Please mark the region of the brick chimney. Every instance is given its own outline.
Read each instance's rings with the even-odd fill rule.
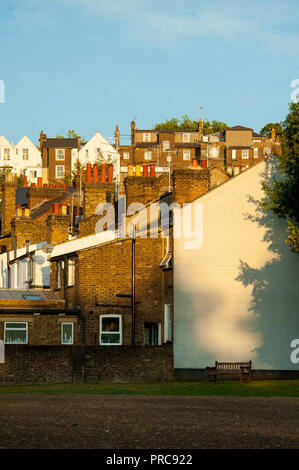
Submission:
[[[39,138],[40,144],[40,148],[42,154],[43,149],[43,145],[45,140],[46,140],[46,136],[43,132],[42,130],[40,133],[40,140]]]
[[[201,141],[203,139],[204,131],[203,124],[203,120],[204,119],[200,118],[199,125],[199,130],[198,128],[200,135],[200,136]]]
[[[115,144],[116,150],[118,150],[120,146],[120,132],[118,126],[119,125],[116,125],[116,129],[114,134],[115,136]]]
[[[58,211],[56,206],[53,209],[54,212],[48,216],[46,220],[47,230],[47,243],[56,244],[61,243],[68,240],[68,230],[70,223],[70,219],[69,215],[65,214],[62,206],[58,206]]]
[[[7,175],[6,180],[2,186],[2,205],[1,228],[1,235],[8,234],[11,230],[11,220],[15,217],[16,211],[16,192],[18,186],[14,179],[11,173]]]
[[[33,187],[31,186],[28,190],[27,194],[28,204],[30,210],[42,203],[48,201],[52,200],[64,195],[67,196],[69,193],[65,188],[61,187],[57,188],[47,187]]]
[[[132,145],[135,144],[135,121],[133,121],[135,120],[131,121],[131,143]]]
[[[157,177],[151,176],[127,176],[124,182],[127,208],[132,203],[137,202],[145,204],[159,197],[159,182]]]
[[[89,176],[86,180],[84,187],[83,208],[84,218],[87,218],[95,214],[95,211],[98,204],[108,202],[113,204],[113,197],[115,188],[113,182],[108,182],[102,181],[102,176],[105,172],[101,171],[101,182],[96,181],[92,181],[93,178],[90,172]],[[98,168],[96,174],[95,180],[97,179],[98,175]],[[104,167],[102,164],[102,171]],[[112,171],[113,173],[113,166]],[[90,179],[90,181],[87,180]]]
[[[172,175],[173,183],[173,201],[181,204],[190,202],[204,194],[209,191],[209,173],[208,169],[204,168],[193,168],[191,169],[184,169],[174,170]]]

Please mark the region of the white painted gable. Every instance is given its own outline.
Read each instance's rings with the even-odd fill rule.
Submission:
[[[92,138],[80,149],[79,154],[79,159],[82,164],[91,163],[95,163],[99,157],[99,153],[98,149],[100,149],[102,155],[105,161],[114,165],[114,175],[116,178],[119,174],[119,155],[116,150],[100,132],[96,132]]]
[[[1,135],[0,138],[0,166],[3,166],[12,165],[13,153],[13,147],[11,143],[4,137],[6,136]],[[6,151],[5,149],[9,149],[9,160],[3,158]]]

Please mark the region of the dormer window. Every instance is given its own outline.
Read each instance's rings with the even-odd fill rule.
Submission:
[[[190,134],[188,133],[183,133],[183,142],[186,143],[190,142]]]
[[[143,141],[146,142],[150,142],[151,140],[151,134],[149,133],[144,133],[143,136]]]

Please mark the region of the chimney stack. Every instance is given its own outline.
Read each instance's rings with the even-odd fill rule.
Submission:
[[[118,150],[120,146],[120,134],[119,130],[118,125],[116,125],[115,136],[115,144],[116,150]]]
[[[2,184],[2,213],[1,218],[2,222],[1,227],[1,234],[3,235],[11,231],[11,224],[10,226],[11,220],[15,217],[16,211],[16,193],[18,185],[14,180],[11,173],[7,175],[6,181]]]
[[[194,171],[195,168],[174,170],[172,175],[173,181],[173,202],[176,202],[180,204],[188,203],[199,197],[203,194],[207,193],[209,189],[209,173],[208,169],[204,169],[198,168],[198,171]]]
[[[133,121],[135,120],[131,121],[131,144],[134,145],[135,143],[135,121]]]

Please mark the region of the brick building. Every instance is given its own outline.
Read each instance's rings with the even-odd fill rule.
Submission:
[[[42,176],[46,184],[47,183],[64,183],[65,177],[69,176],[70,177],[74,164],[78,158],[78,153],[81,147],[81,141],[80,137],[72,138],[48,138],[41,130],[40,137],[40,147],[42,159]]]
[[[200,125],[197,133],[138,131],[132,123],[132,144],[129,148],[129,159],[123,157],[124,148],[119,148],[123,161],[128,159],[127,175],[123,182],[122,197],[116,198],[116,188],[113,178],[113,168],[109,166],[107,179],[105,164],[101,168],[88,162],[82,185],[82,193],[76,182],[74,189],[63,187],[44,187],[40,180],[37,187],[26,188],[26,202],[20,207],[16,206],[17,187],[13,181],[7,181],[3,186],[2,234],[3,246],[10,236],[11,250],[7,259],[10,266],[28,258],[29,268],[29,296],[20,288],[14,291],[15,300],[9,312],[4,300],[11,297],[10,280],[0,294],[0,311],[3,303],[2,331],[3,339],[8,338],[7,344],[8,360],[4,367],[0,365],[0,381],[115,381],[170,380],[173,372],[173,268],[181,259],[175,259],[173,223],[176,208],[190,203],[232,179],[224,167],[229,151],[239,143],[242,150],[251,150],[250,143],[259,138],[249,129],[228,130],[224,140],[204,141]],[[34,279],[34,265],[38,260],[29,249],[19,253],[28,239],[31,244],[41,242],[48,253],[49,288],[37,286]],[[210,156],[210,147],[217,145],[224,149],[224,159],[220,166]],[[175,157],[169,173],[163,170],[172,151]],[[169,211],[168,225],[164,225],[163,212],[165,205]],[[145,152],[150,151],[150,143],[157,152],[148,159]],[[190,150],[190,159],[184,159],[184,150]],[[243,162],[245,153],[241,152],[241,156],[233,160]],[[153,218],[148,217],[154,207]]]
[[[186,169],[192,167],[192,162],[197,161],[201,167],[216,167],[221,168],[233,175],[256,164],[271,154],[280,152],[280,143],[273,129],[271,139],[266,138],[256,133],[251,129],[239,125],[229,128],[222,132],[204,136],[203,131],[203,120],[198,123],[198,131],[162,131],[137,129],[133,120],[131,124],[131,145],[120,145],[120,133],[117,126],[115,133],[115,143],[120,155],[120,192],[124,194],[124,179],[129,173],[129,167],[137,165],[154,165],[158,176],[164,173],[171,172],[176,169]]]

